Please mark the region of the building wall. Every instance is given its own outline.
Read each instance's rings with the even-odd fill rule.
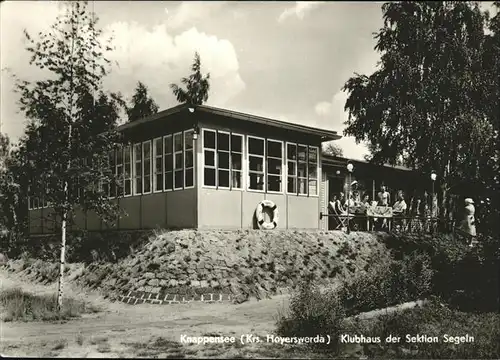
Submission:
[[[285,229],[315,229],[319,228],[319,197],[298,196],[283,194],[267,194],[254,192],[231,190],[201,189],[199,201],[199,228],[244,229],[256,228],[255,217],[255,211],[260,201],[265,200],[272,200],[276,205],[279,212],[279,219],[278,228]]]
[[[113,223],[107,224],[102,221],[94,211],[88,211],[86,217],[83,210],[76,208],[74,218],[74,226],[69,230],[86,230],[93,231],[117,229],[122,230],[148,229],[161,228],[195,228],[197,225],[197,216],[196,211],[197,193],[195,188],[170,192],[154,193],[145,195],[128,197],[119,199],[119,204],[122,210],[127,213]],[[53,221],[43,220],[53,210],[49,208],[30,210],[30,234],[54,233]],[[118,200],[110,200],[114,202]]]

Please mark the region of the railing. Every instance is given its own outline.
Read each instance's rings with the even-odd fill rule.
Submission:
[[[332,218],[335,222],[332,229],[329,225],[329,230],[346,230],[348,226],[350,231],[386,231],[402,233],[447,233],[454,232],[456,222],[433,217],[424,217],[394,216],[390,217],[359,215],[354,214],[348,215],[326,214],[320,212],[320,220],[324,217]]]

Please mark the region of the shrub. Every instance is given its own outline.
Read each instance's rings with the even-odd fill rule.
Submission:
[[[450,309],[437,301],[433,301],[428,305],[421,308],[416,308],[381,316],[375,319],[346,324],[345,333],[361,333],[367,336],[379,336],[383,342],[377,345],[369,344],[364,344],[364,354],[370,357],[384,357],[389,356],[397,358],[439,359],[462,358],[500,358],[500,346],[498,342],[500,335],[500,315],[495,313],[476,314],[466,313]],[[438,336],[439,343],[406,343],[405,338],[407,334],[411,336],[419,335]],[[463,336],[467,335],[475,337],[473,342],[459,344],[447,343],[443,342],[445,333],[451,336]],[[389,335],[401,337],[401,342],[392,344],[385,343],[384,339]]]
[[[52,320],[60,320],[78,317],[84,313],[92,313],[100,310],[83,302],[68,298],[64,299],[62,312],[57,312],[57,296],[39,296],[24,292],[20,289],[12,289],[10,290],[5,290],[0,293],[0,304],[5,313],[3,321],[21,321]]]
[[[401,259],[410,254],[417,252],[425,253],[429,256],[434,273],[432,280],[432,292],[441,297],[449,304],[462,310],[491,311],[498,309],[499,287],[498,289],[500,261],[500,244],[499,237],[477,236],[478,244],[472,248],[458,238],[450,234],[437,234],[435,235],[399,235],[385,238],[386,244],[393,252],[396,259]]]
[[[348,315],[353,315],[362,312],[374,310],[425,297],[430,294],[432,276],[433,272],[430,266],[430,259],[425,253],[417,253],[405,257],[399,261],[388,260],[388,261],[372,265],[370,271],[364,274],[360,273],[356,274],[352,279],[347,279],[342,285],[339,290],[339,295]]]
[[[322,343],[308,345],[314,348],[314,349],[336,353],[338,350],[338,339],[342,330],[342,324],[345,314],[340,299],[334,291],[327,291],[323,293],[316,287],[312,286],[309,281],[304,281],[300,286],[298,292],[293,295],[291,299],[291,303],[288,311],[282,310],[278,316],[277,327],[277,334],[281,336],[290,337],[314,337],[318,335],[325,336],[330,335],[331,340],[330,344]]]

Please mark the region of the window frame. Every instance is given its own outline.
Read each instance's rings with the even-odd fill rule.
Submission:
[[[177,132],[172,134],[172,143],[173,149],[172,147],[173,155],[173,190],[183,190],[184,188],[185,181],[184,174],[185,173],[184,168],[184,134],[183,136],[184,131],[180,131],[182,132]],[[181,138],[182,149],[180,151],[176,151],[175,146],[175,136],[180,134]],[[182,186],[180,187],[176,187],[176,182],[175,184],[176,177],[176,173],[178,172],[182,172],[183,176]],[[177,169],[176,168],[176,155],[181,153],[182,157],[181,164],[181,168]]]
[[[117,183],[115,191],[116,198],[119,198],[124,197],[124,193],[125,179],[124,175],[125,171],[124,160],[125,151],[124,150],[124,146],[120,144],[118,148],[116,149],[115,150],[115,167],[114,171],[116,183]],[[121,163],[118,162],[119,154],[120,152],[121,154]],[[121,168],[121,175],[119,175],[119,171],[118,170],[120,166]],[[119,196],[119,188],[123,189],[122,190],[122,192]]]
[[[321,179],[320,172],[320,151],[319,147],[311,145],[308,145],[308,149],[307,166],[308,167],[307,182],[308,196],[311,197],[319,197],[320,177]],[[311,179],[316,182],[316,193],[314,194],[310,194],[310,173],[309,169],[310,165],[309,158],[310,160],[310,149],[312,148],[316,150],[316,179]]]
[[[164,146],[165,146],[164,142],[163,137],[157,137],[152,140],[153,144],[153,152],[152,156],[153,162],[152,166],[153,172],[152,176],[153,184],[153,188],[152,186],[153,193],[160,193],[164,191],[165,182],[164,178],[165,174],[164,157]],[[157,184],[158,186],[157,177],[158,173],[157,172],[157,164],[159,158],[161,165],[162,185],[161,189],[157,191]],[[157,148],[156,144],[158,140],[161,140],[161,154],[157,154]]]
[[[266,177],[267,175],[266,167],[267,163],[266,161],[267,149],[267,143],[266,138],[259,137],[251,135],[247,135],[246,149],[247,177],[246,175],[247,181],[247,191],[249,192],[266,193],[267,185]],[[250,170],[250,156],[262,158],[263,168],[262,172],[263,174],[263,180],[264,182],[262,190],[256,189],[251,189],[250,187],[251,183],[250,176],[251,173],[261,173],[256,171]],[[250,139],[262,140],[264,144],[264,155],[250,154],[250,149],[249,149]]]
[[[224,190],[231,190],[231,134],[229,131],[219,130],[215,130],[216,138],[215,160],[216,180],[216,188]],[[219,146],[218,137],[219,134],[224,134],[228,136],[229,140],[229,150],[219,150]],[[229,180],[229,186],[219,186],[219,172],[220,170],[228,172]],[[228,154],[228,168],[220,168],[219,163],[219,152],[226,153]]]
[[[284,141],[280,140],[270,139],[272,138],[266,138],[265,143],[265,192],[272,194],[283,194],[284,189],[283,186],[283,175],[284,171],[283,162],[285,155],[284,145]],[[268,142],[280,143],[281,147],[281,163],[280,161],[281,170],[279,175],[280,181],[280,191],[274,191],[268,190],[269,182],[269,176],[273,176],[278,177],[278,175],[274,174],[268,174],[268,166],[269,158],[274,159],[279,159],[275,157],[269,157]]]
[[[142,143],[140,142],[138,143],[134,143],[133,146],[133,194],[134,196],[138,196],[142,195],[143,187],[143,178],[142,174],[143,170],[142,151]],[[140,178],[141,180],[141,186],[140,191],[138,191],[137,186],[137,179]],[[141,174],[137,175],[137,163],[139,163],[140,161]],[[140,149],[139,157],[138,159],[137,148],[139,145]]]
[[[229,153],[230,159],[230,190],[240,191],[244,191],[245,189],[245,136],[242,134],[231,132],[229,137],[230,145],[230,149]],[[232,155],[234,154],[232,153],[241,155],[241,170],[233,170]],[[241,140],[241,152],[233,151],[232,146],[232,135],[239,137]],[[239,172],[241,177],[240,179],[241,183],[239,188],[237,187],[233,187],[232,184],[233,175],[233,171]]]
[[[173,140],[173,134],[163,135],[163,163],[162,168],[164,169],[163,178],[163,191],[165,192],[169,192],[174,191],[175,184],[174,183],[174,156],[173,145],[174,147]],[[172,170],[167,170],[165,166],[165,160],[167,155],[171,155],[172,157]],[[166,184],[167,172],[170,172],[170,176],[172,181],[172,187],[169,189],[166,188]],[[167,137],[168,138],[170,138],[172,146],[171,145],[170,150],[167,154],[165,145]]]
[[[201,133],[202,141],[202,165],[201,169],[202,187],[210,189],[218,189],[217,185],[218,183],[218,171],[217,167],[218,163],[217,152],[217,131],[212,129],[203,128]],[[214,165],[206,165],[205,160],[205,132],[211,132],[215,134],[215,149],[207,148],[207,150],[214,152]],[[215,173],[215,185],[205,185],[205,168],[207,168],[214,169]]]
[[[125,144],[123,150],[123,193],[122,197],[128,197],[133,196],[133,185],[134,180],[133,167],[134,163],[133,152],[133,145],[129,144]],[[127,179],[126,175],[125,171],[127,163],[125,161],[126,158],[125,155],[128,150],[130,156],[129,171],[130,175]],[[130,182],[130,194],[126,194],[125,190],[126,188],[126,181],[129,180]]]
[[[195,179],[195,170],[196,166],[195,155],[196,154],[195,150],[194,129],[183,131],[182,142],[183,140],[183,181],[183,185],[184,185],[183,189],[191,189],[196,187]],[[186,166],[186,153],[191,151],[193,160],[191,168]],[[190,168],[192,171],[192,185],[188,186],[186,184],[186,173]],[[192,134],[192,142],[190,150],[186,149],[186,134]]]
[[[117,154],[116,153],[116,149],[112,149],[113,154],[111,157],[108,153],[108,160],[112,160],[112,162],[105,164],[110,172],[113,174],[115,174],[117,162],[116,161]],[[116,198],[116,185],[112,185],[113,182],[108,180],[109,181],[106,181],[108,185],[107,197],[109,199],[107,200]],[[114,193],[113,195],[112,189],[115,189]]]
[[[141,165],[142,173],[141,175],[142,179],[142,194],[151,194],[152,192],[152,140],[147,140],[142,142],[141,148],[142,162],[142,167]],[[145,183],[146,185],[145,178],[145,153],[144,149],[146,144],[147,144],[149,143],[149,175],[149,191],[145,192]]]
[[[286,154],[285,162],[286,174],[286,194],[299,196],[306,197],[319,197],[319,191],[321,175],[320,172],[320,151],[318,146],[303,144],[304,143],[286,142],[285,148]],[[306,156],[306,168],[307,172],[305,177],[303,176],[299,177],[298,170],[299,159],[298,154],[299,150],[299,146],[305,147],[307,151]],[[309,154],[311,148],[316,150],[316,179],[310,179],[309,168],[310,167]],[[295,146],[296,152],[296,160],[290,160],[289,158],[288,145],[292,145]],[[306,179],[306,193],[299,193],[299,179]],[[295,181],[295,192],[288,191],[288,179],[292,177]],[[288,163],[293,163],[295,167],[295,176],[288,175]],[[309,190],[310,188],[310,181],[316,181],[316,194],[311,194]],[[303,163],[302,161],[299,163]]]

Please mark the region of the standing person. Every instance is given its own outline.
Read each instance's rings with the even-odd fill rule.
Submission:
[[[378,206],[389,206],[390,202],[390,195],[388,191],[387,193],[386,186],[384,185],[381,186],[381,190],[378,194]]]
[[[475,212],[474,201],[470,198],[465,198],[465,209],[464,218],[461,223],[461,230],[471,237],[471,241],[470,246],[473,246],[474,238],[476,235],[475,216]]]
[[[407,209],[407,205],[404,199],[403,191],[399,190],[397,194],[397,199],[393,206],[393,216],[396,218],[400,218],[404,217],[405,214]],[[402,221],[397,221],[395,225],[398,227],[402,225],[404,229],[405,227],[406,229],[406,222],[403,218]]]
[[[399,190],[397,194],[397,199],[393,206],[393,213],[398,216],[403,216],[405,212],[407,209],[407,205],[404,199],[403,191],[401,190]]]

